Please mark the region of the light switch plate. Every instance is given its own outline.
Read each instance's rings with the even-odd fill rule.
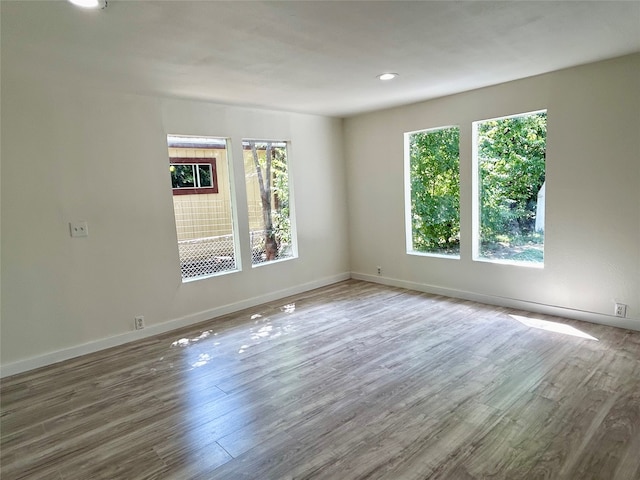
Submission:
[[[88,225],[86,221],[80,221],[78,222],[70,222],[69,227],[70,225],[70,233],[71,237],[88,237]]]

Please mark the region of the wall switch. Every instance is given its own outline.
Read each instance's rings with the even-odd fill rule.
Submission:
[[[70,229],[70,233],[71,237],[88,237],[88,225],[86,221],[81,221],[77,222],[69,222]]]
[[[625,304],[620,303],[616,303],[615,306],[614,313],[616,317],[620,317],[624,318],[626,317],[627,305]]]
[[[135,330],[140,330],[145,328],[144,316],[136,316],[134,319],[134,326]]]

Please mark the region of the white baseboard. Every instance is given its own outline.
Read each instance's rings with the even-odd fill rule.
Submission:
[[[417,291],[474,301],[486,304],[512,308],[588,322],[632,330],[640,331],[640,323],[637,319],[621,318],[610,315],[531,302],[512,298],[489,295],[448,288],[368,274],[352,272],[350,278]]]
[[[132,331],[60,350],[0,366],[0,378],[24,372],[109,348],[199,323],[251,307],[339,282],[351,278],[349,271],[339,274],[269,293],[182,317],[158,324],[147,326],[144,330]]]
[[[620,318],[604,314],[542,304],[505,297],[482,294],[432,285],[355,272],[346,272],[332,276],[258,296],[175,319],[159,324],[151,325],[143,330],[129,332],[75,346],[0,366],[0,378],[17,374],[77,357],[199,323],[251,307],[339,282],[350,278],[417,291],[474,301],[487,304],[507,307],[616,327],[640,331],[640,323],[637,319]]]

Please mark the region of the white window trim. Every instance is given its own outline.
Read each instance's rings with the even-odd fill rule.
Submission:
[[[548,113],[548,108],[496,117],[492,117],[480,120],[474,120],[472,123],[472,233],[472,261],[476,262],[496,264],[542,269],[544,269],[545,262],[531,262],[514,260],[494,259],[485,258],[480,256],[480,215],[481,209],[480,188],[479,167],[477,134],[478,130],[478,124],[489,121],[500,120],[544,113]],[[546,235],[545,237],[545,247],[546,245]],[[546,169],[546,160],[545,162],[545,171]]]
[[[451,255],[418,251],[413,248],[413,237],[411,203],[411,180],[410,157],[410,136],[417,133],[424,133],[443,130],[451,128],[457,128],[462,132],[461,125],[453,124],[406,132],[404,134],[404,198],[405,220],[405,244],[406,254],[423,257],[430,257],[456,260],[460,260],[461,254],[451,254]],[[460,172],[460,154],[458,166]]]

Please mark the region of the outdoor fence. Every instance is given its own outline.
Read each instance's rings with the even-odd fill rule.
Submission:
[[[234,239],[232,234],[217,236],[178,241],[178,245],[181,264],[181,271],[183,279],[198,277],[237,269]],[[260,230],[250,231],[250,236],[252,259],[252,264],[258,264],[266,261],[264,246],[265,230]]]

